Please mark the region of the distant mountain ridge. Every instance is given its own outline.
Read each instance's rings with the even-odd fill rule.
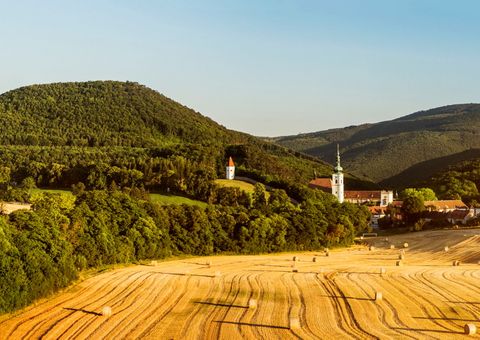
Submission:
[[[318,157],[328,162],[334,162],[335,144],[339,143],[342,151],[342,163],[345,169],[358,176],[391,185],[396,186],[397,182],[387,180],[405,171],[416,164],[438,158],[459,154],[470,149],[480,148],[480,104],[456,104],[417,112],[392,120],[371,124],[367,124],[292,136],[277,137],[269,139],[283,146]],[[406,173],[412,178],[406,178],[407,182],[415,179],[415,173]]]

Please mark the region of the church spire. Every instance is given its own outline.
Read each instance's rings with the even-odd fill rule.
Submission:
[[[341,172],[343,171],[343,167],[342,169],[340,162],[340,158],[339,145],[337,142],[337,150],[336,161],[336,165],[334,169],[336,173]]]

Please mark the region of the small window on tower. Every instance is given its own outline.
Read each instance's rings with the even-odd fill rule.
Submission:
[[[338,184],[338,180],[336,178],[335,183]]]

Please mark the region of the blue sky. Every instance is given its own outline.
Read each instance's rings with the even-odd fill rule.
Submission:
[[[480,102],[479,80],[480,76],[480,1],[402,0],[340,0],[336,1],[278,0],[197,1],[165,0],[6,1],[0,0],[0,29],[2,33],[0,53],[0,92],[35,83],[113,79],[138,81],[210,117],[228,128],[265,136],[287,135],[390,119],[424,109],[455,103]]]

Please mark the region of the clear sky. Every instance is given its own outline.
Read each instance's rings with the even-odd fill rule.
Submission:
[[[454,103],[480,102],[480,1],[472,0],[310,0],[217,0],[80,0],[76,1],[0,0],[0,92],[35,83],[95,80],[130,80],[144,84],[210,117],[226,127],[262,136],[287,135],[390,119],[421,110]]]

